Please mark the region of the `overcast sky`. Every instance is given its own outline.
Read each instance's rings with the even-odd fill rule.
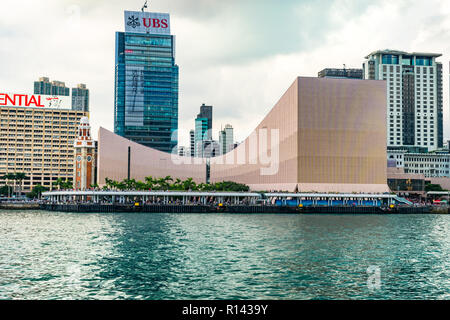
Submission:
[[[188,131],[194,128],[194,120],[202,103],[214,106],[214,137],[217,138],[219,127],[228,123],[234,125],[236,140],[243,141],[271,109],[297,76],[317,76],[317,72],[326,67],[351,67],[360,68],[366,55],[378,49],[390,49],[442,53],[443,57],[437,59],[444,64],[444,135],[450,138],[448,103],[448,63],[450,56],[450,0],[409,1],[405,0],[319,0],[150,0],[149,11],[171,13],[171,32],[176,36],[176,62],[180,68],[179,124],[181,145],[188,145]],[[32,93],[34,81],[43,76],[66,82],[70,88],[84,82],[90,90],[91,123],[96,131],[100,125],[113,131],[113,114],[115,31],[124,31],[123,10],[140,10],[145,0],[0,0],[0,92]]]

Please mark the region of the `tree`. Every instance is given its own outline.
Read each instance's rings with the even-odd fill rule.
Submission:
[[[136,190],[143,191],[147,190],[147,184],[141,181],[136,181]]]
[[[174,180],[173,179],[171,176],[165,176],[167,177],[163,178],[164,184],[164,188],[165,186],[164,190],[169,190]]]
[[[117,181],[107,178],[105,178],[105,183],[108,188],[112,190],[117,189],[118,183]]]
[[[63,189],[70,190],[68,189],[73,189],[73,182],[70,180],[66,180],[63,184],[63,186],[62,184]]]
[[[8,186],[8,181],[11,180],[15,181],[16,177],[16,175],[12,173],[9,173],[3,176],[2,177],[3,180],[6,180],[6,184],[5,184],[8,188],[9,184]],[[13,191],[13,189],[11,193],[8,193],[8,198],[12,195]]]
[[[54,186],[58,187],[58,190],[61,190],[63,182],[64,182],[62,178],[59,178],[54,182],[53,183]]]
[[[58,190],[65,189],[65,190],[72,189],[73,189],[73,183],[68,180],[69,179],[63,180],[62,178],[58,178],[53,184],[53,185],[58,187]]]
[[[122,182],[123,183],[124,183],[126,187],[127,190],[137,189],[136,186],[136,180],[134,179],[127,180],[129,179],[127,179]]]
[[[15,179],[13,179],[19,182],[19,195],[21,195],[22,187],[22,181],[28,178],[25,173],[21,172],[17,173],[15,173]]]
[[[12,192],[12,187],[8,186],[9,185],[5,185],[1,187],[0,188],[0,195],[2,196],[6,196],[8,197]]]
[[[31,192],[27,194],[27,197],[31,199],[37,199],[41,198],[42,193],[48,191],[48,188],[44,187],[41,185],[36,185]]]
[[[132,189],[141,191],[146,190],[158,190],[165,191],[170,190],[183,191],[201,191],[205,192],[210,191],[239,192],[247,192],[251,189],[246,185],[228,181],[219,182],[212,184],[208,184],[202,183],[197,185],[193,180],[193,178],[189,178],[184,181],[178,178],[175,180],[170,176],[156,179],[151,176],[145,177],[145,182],[137,181],[134,179],[126,179],[120,182],[115,181],[108,178],[105,179],[106,186],[102,189],[107,190],[107,188],[123,191]]]
[[[440,185],[436,184],[427,184],[425,187],[425,191],[427,192],[431,192],[436,191],[438,192],[442,191],[446,191],[448,190],[444,190]]]
[[[183,182],[183,189],[186,191],[190,191],[188,190],[195,191],[197,190],[197,186],[195,182],[194,183],[193,178],[189,178]]]
[[[118,182],[115,184],[115,188],[120,191],[124,191],[127,190],[127,185],[123,180],[122,182]]]
[[[197,187],[198,191],[204,192],[209,191],[209,189],[208,191],[210,185],[203,183],[199,184]]]
[[[154,186],[156,182],[153,178],[152,176],[147,176],[149,177],[145,177],[146,189],[149,190],[154,189]]]
[[[164,177],[166,178],[161,178],[157,180],[158,188],[160,190],[161,190],[165,191],[170,189],[171,183],[170,185],[169,181],[173,182],[173,178],[169,176]]]
[[[179,191],[184,190],[183,184],[181,179],[176,179],[176,181],[171,185],[170,190],[172,190]]]

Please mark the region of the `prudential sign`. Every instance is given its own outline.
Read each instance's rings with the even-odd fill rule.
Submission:
[[[125,32],[137,33],[152,34],[159,34],[170,35],[170,18],[169,14],[163,13],[137,12],[133,11],[125,11]]]
[[[0,92],[0,106],[15,107],[22,107],[45,108],[67,109],[71,109],[71,100],[69,96],[57,96],[30,94],[4,93]]]

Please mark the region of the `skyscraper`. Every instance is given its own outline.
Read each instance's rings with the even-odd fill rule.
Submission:
[[[195,157],[205,157],[205,148],[210,145],[210,143],[206,144],[203,142],[208,141],[212,142],[212,106],[206,106],[204,103],[200,108],[200,112],[195,120]]]
[[[191,130],[190,133],[190,156],[193,157],[195,156],[195,130]]]
[[[48,77],[42,77],[38,79],[40,80],[34,82],[34,94],[46,95],[61,96],[70,96],[70,89],[66,87],[64,82],[58,81],[52,81],[51,83]]]
[[[387,136],[388,148],[406,147],[410,149],[423,148],[433,151],[443,147],[443,113],[442,90],[442,64],[435,60],[442,54],[428,53],[409,53],[401,51],[387,50],[373,52],[367,56],[363,66],[365,79],[372,80],[387,80],[387,125],[388,129]]]
[[[87,89],[85,84],[79,84],[78,83],[77,88],[72,88],[72,110],[84,111],[89,112],[89,89]]]
[[[206,106],[205,104],[202,104],[201,108],[200,106],[200,112],[197,118],[202,118],[207,119],[207,137],[204,139],[208,139],[211,140],[212,138],[212,121],[213,107],[211,106]]]
[[[55,96],[70,96],[70,89],[67,87],[66,87],[64,82],[58,81],[52,81],[52,92],[51,94]]]
[[[212,140],[208,138],[208,120],[207,118],[203,118],[197,117],[195,120],[195,157],[203,157],[204,152],[204,146],[203,142],[207,140]]]
[[[221,154],[225,154],[233,150],[234,148],[234,137],[233,128],[231,125],[227,124],[224,129],[219,132],[219,143],[221,147]]]
[[[175,37],[170,32],[170,19],[169,14],[125,11],[125,32],[116,32],[115,92],[114,130],[117,134],[141,144],[166,152],[172,152],[178,144],[178,67],[175,63]]]

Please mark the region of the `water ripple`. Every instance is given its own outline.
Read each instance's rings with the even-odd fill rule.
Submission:
[[[0,210],[0,299],[240,299],[450,299],[450,216],[425,215],[407,216],[357,215],[222,215],[120,214],[74,214],[34,211],[18,213]],[[369,291],[367,270],[371,265],[380,268],[381,284],[379,290]]]

